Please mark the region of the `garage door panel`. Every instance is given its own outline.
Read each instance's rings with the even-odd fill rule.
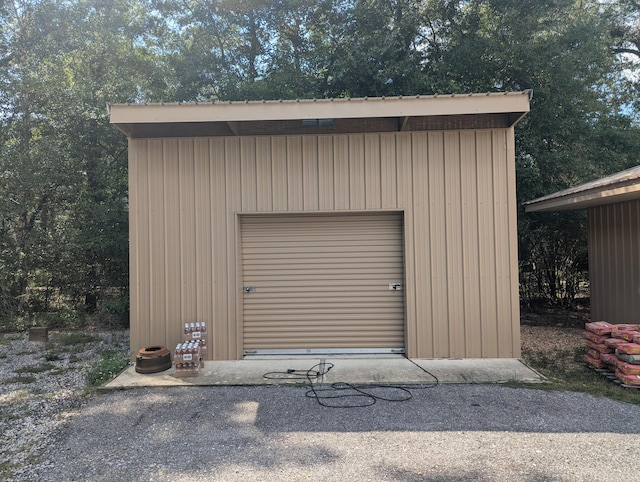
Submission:
[[[355,349],[347,336],[344,340],[337,339],[333,336],[321,337],[311,337],[304,336],[300,337],[288,337],[284,339],[282,337],[278,337],[272,341],[271,345],[277,344],[278,348],[268,350],[280,351],[284,352],[297,350],[301,350],[300,346],[304,346],[303,350],[316,350],[321,353],[327,352],[328,353],[339,351],[348,352]],[[386,336],[381,338],[372,337],[362,338],[362,344],[366,344],[366,347],[360,347],[360,348],[372,350],[377,349],[381,352],[385,351],[388,347],[389,342],[394,341],[399,344],[403,343],[402,339],[392,340]],[[250,345],[261,343],[267,339],[260,338],[254,341],[250,339],[248,341]],[[255,353],[259,353],[259,350],[253,350],[245,347],[248,354]],[[352,337],[356,336],[360,337],[359,333],[353,333]],[[326,349],[327,346],[331,346],[331,349]]]
[[[323,260],[330,259],[340,260],[344,258],[356,257],[361,258],[380,258],[389,260],[395,262],[402,259],[400,256],[390,256],[383,252],[378,250],[377,247],[355,246],[348,249],[343,248],[337,253],[335,248],[314,248],[312,252],[304,251],[299,252],[294,252],[293,247],[291,250],[284,248],[279,248],[271,250],[266,250],[262,253],[249,254],[245,254],[245,260],[259,265],[269,263],[276,259],[280,262],[295,262],[300,259],[314,260],[317,259]],[[266,254],[269,259],[264,259]]]
[[[244,292],[243,321],[244,349],[249,352],[299,349],[383,349],[402,350],[404,346],[404,298],[402,290],[389,290],[389,283],[403,283],[402,224],[401,215],[375,213],[326,216],[303,215],[279,216],[243,216],[241,226],[243,284],[252,287],[251,291]]]
[[[403,304],[397,303],[392,294],[390,295],[385,292],[383,296],[373,296],[368,293],[354,301],[351,297],[325,297],[317,298],[313,297],[303,298],[290,298],[283,296],[270,298],[266,295],[260,298],[255,298],[250,301],[245,302],[245,307],[247,314],[253,311],[257,312],[277,309],[284,311],[296,310],[311,313],[319,309],[326,309],[331,306],[334,309],[356,309],[364,313],[374,313],[379,309],[386,309],[403,310]]]
[[[339,333],[329,330],[322,332],[300,330],[293,334],[284,330],[282,331],[271,331],[258,337],[248,337],[247,342],[251,345],[258,345],[265,344],[268,346],[272,346],[276,345],[280,348],[290,347],[296,342],[295,348],[300,349],[317,348],[329,346],[333,348],[338,347],[346,347],[353,348],[352,339],[356,338],[367,341],[366,345],[358,348],[383,348],[388,349],[388,342],[403,343],[403,338],[393,333],[379,331],[371,335],[362,335],[362,329],[356,327],[356,329]]]
[[[342,324],[354,322],[358,320],[387,320],[389,316],[400,315],[403,311],[390,309],[380,310],[375,313],[370,313],[363,314],[360,309],[354,308],[326,308],[315,310],[304,315],[310,320],[324,320],[328,322],[333,322],[338,317],[342,318],[336,324]],[[299,310],[292,309],[275,312],[262,310],[254,314],[250,313],[245,317],[245,321],[251,321],[260,322],[262,328],[269,325],[265,321],[293,321],[299,324],[302,317]]]
[[[365,284],[366,280],[360,279],[356,276],[351,274],[335,274],[320,270],[308,270],[312,271],[316,282],[321,282],[325,283],[324,285],[304,284],[304,280],[297,279],[293,274],[277,276],[273,284],[266,286],[264,285],[272,279],[266,275],[254,276],[251,281],[245,281],[244,286],[255,287],[256,290],[251,294],[258,296],[272,291],[283,290],[290,290],[289,294],[298,292],[297,290],[303,291],[306,287],[308,291],[316,287],[318,291],[325,291],[334,289],[357,292],[362,290],[369,291],[385,291],[389,289],[389,283],[398,283],[402,284],[402,280],[394,273],[390,272],[384,275],[384,280],[378,281],[377,283]],[[276,286],[275,282],[280,283]]]

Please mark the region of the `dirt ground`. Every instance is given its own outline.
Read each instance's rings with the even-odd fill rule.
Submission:
[[[534,306],[521,306],[521,336],[522,356],[525,361],[540,360],[545,358],[560,362],[568,369],[576,369],[582,366],[582,362],[576,360],[576,352],[586,345],[582,336],[585,323],[590,321],[590,308],[587,300],[569,309],[544,305]]]

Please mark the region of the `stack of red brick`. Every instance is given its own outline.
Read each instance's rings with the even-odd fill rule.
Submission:
[[[588,350],[584,358],[585,363],[594,368],[612,372],[623,385],[635,387],[640,387],[640,324],[613,324],[603,321],[586,323],[583,335],[586,341]]]

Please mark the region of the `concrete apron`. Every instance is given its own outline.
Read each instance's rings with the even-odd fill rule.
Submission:
[[[491,383],[520,382],[533,383],[546,381],[544,377],[518,359],[417,359],[411,360],[399,355],[363,356],[298,356],[280,357],[274,356],[250,357],[237,361],[206,361],[198,376],[186,378],[174,378],[175,368],[152,374],[140,374],[135,371],[135,366],[131,365],[112,381],[102,386],[102,390],[112,390],[141,387],[182,386],[240,386],[286,384],[310,384],[306,374],[308,370],[321,371],[321,376],[310,378],[314,384],[328,384],[339,382],[358,384],[406,384],[410,385],[433,384],[437,379],[439,383]]]

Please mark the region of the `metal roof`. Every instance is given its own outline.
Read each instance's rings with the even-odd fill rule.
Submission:
[[[514,126],[529,110],[531,90],[519,92],[393,97],[322,99],[199,103],[109,104],[110,122],[129,137],[173,137],[304,134],[323,134],[431,130],[499,128]]]
[[[525,203],[525,212],[554,211],[581,209],[640,198],[640,165],[605,177],[535,199]]]

